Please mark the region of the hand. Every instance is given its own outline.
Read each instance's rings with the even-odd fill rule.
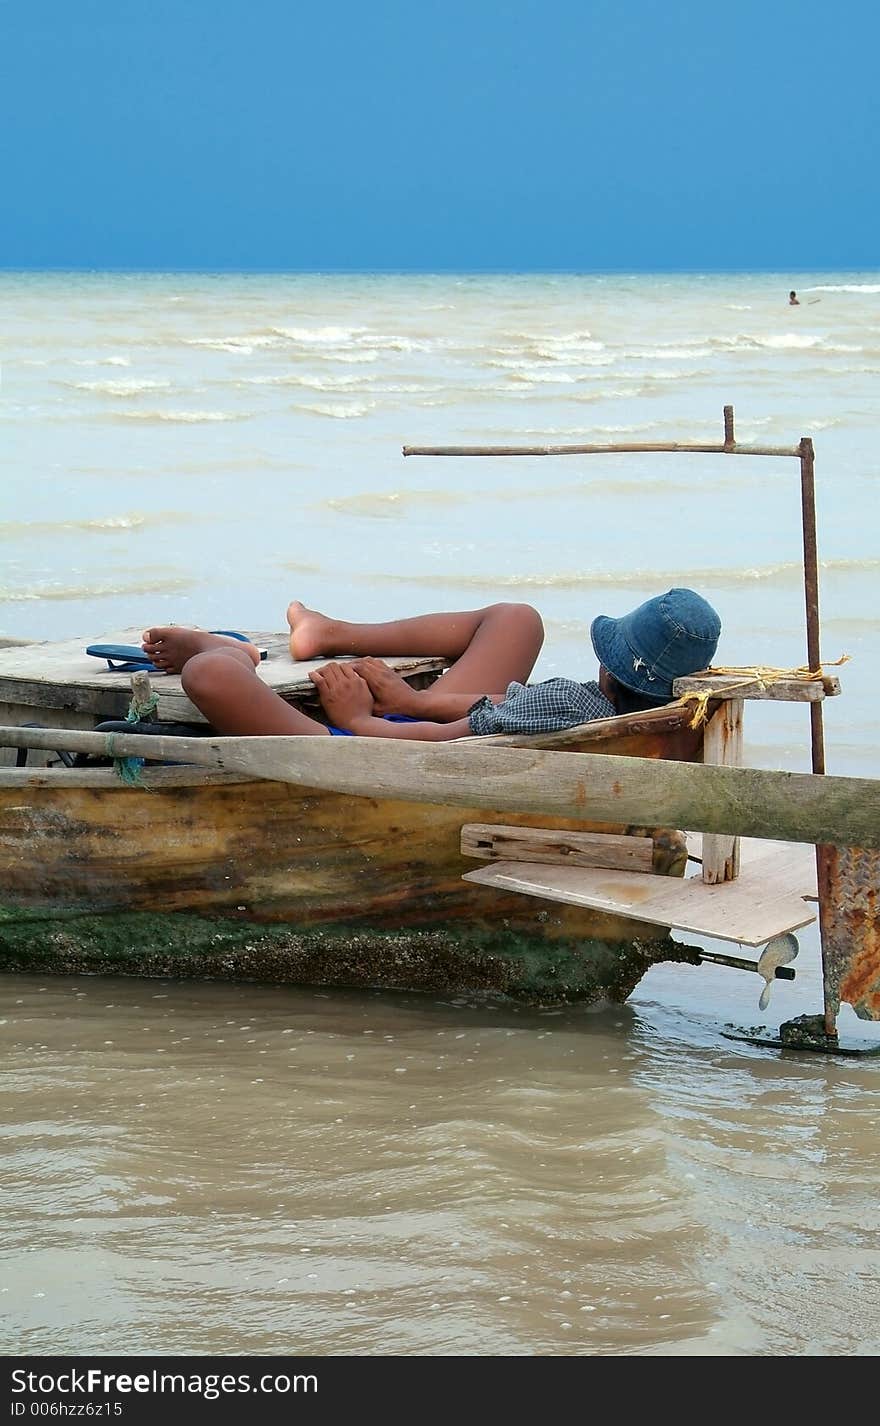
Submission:
[[[356,659],[350,665],[367,684],[373,697],[375,714],[395,713],[418,716],[420,695],[404,679],[379,658],[366,657]]]
[[[367,683],[355,670],[351,663],[340,663],[330,662],[310,672],[308,676],[317,689],[322,706],[330,722],[335,726],[357,733],[356,725],[371,721],[374,710],[373,696]]]

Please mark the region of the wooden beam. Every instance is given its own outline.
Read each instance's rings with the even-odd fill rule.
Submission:
[[[709,693],[714,700],[739,699],[770,701],[817,702],[828,696],[838,696],[841,691],[839,679],[828,675],[820,680],[785,678],[763,685],[760,681],[748,679],[745,675],[713,674],[709,673],[676,679],[673,684],[673,692],[677,698],[689,693]]]
[[[489,861],[502,860],[635,870],[652,872],[653,842],[652,837],[568,831],[489,824],[465,824],[461,830],[461,854]]]
[[[706,764],[731,767],[741,767],[743,759],[743,720],[744,704],[742,699],[732,699],[722,703],[707,725],[704,736],[703,757]],[[735,880],[740,873],[740,838],[728,834],[706,833],[703,838],[702,879],[705,883],[712,884]]]
[[[480,806],[588,821],[675,827],[789,841],[880,848],[880,780],[724,767],[620,756],[492,746],[486,739],[470,738],[438,743],[388,738],[293,736],[174,738],[121,734],[80,733],[22,728],[0,728],[0,746],[43,748],[178,761],[376,799],[396,799],[445,805]]]

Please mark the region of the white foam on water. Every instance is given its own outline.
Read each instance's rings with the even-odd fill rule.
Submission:
[[[832,284],[816,285],[802,290],[809,292],[852,293],[873,295],[880,294],[880,284],[876,283],[869,284]]]
[[[80,584],[48,583],[39,583],[18,588],[7,585],[0,585],[0,602],[22,602],[45,601],[53,602],[99,600],[132,596],[177,593],[183,593],[199,581],[183,576],[169,577],[165,576],[132,581],[108,580],[87,581]]]
[[[318,403],[312,404],[298,403],[294,409],[316,415],[339,420],[357,419],[365,416],[375,408],[376,402],[365,402],[345,405],[341,403]]]
[[[128,410],[117,413],[120,419],[142,421],[146,423],[172,423],[191,424],[233,422],[247,419],[253,414],[249,412],[236,413],[219,411],[193,410],[170,410],[166,411],[150,410]]]
[[[460,505],[470,498],[467,494],[432,490],[420,491],[365,492],[348,496],[331,498],[324,502],[326,507],[342,514],[380,518],[391,518],[419,507],[438,507]]]
[[[126,368],[131,366],[131,360],[124,356],[109,356],[111,357],[74,360],[72,364],[81,367],[109,366]]]
[[[171,383],[166,380],[143,379],[139,380],[115,380],[62,383],[75,389],[115,397],[130,397],[146,393],[171,389]]]
[[[348,346],[368,330],[362,327],[325,326],[314,328],[277,326],[272,329],[274,334],[296,344],[308,346]]]

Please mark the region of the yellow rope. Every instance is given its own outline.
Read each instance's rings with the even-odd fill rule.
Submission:
[[[705,690],[685,693],[679,697],[678,702],[683,705],[694,704],[694,710],[689,726],[696,729],[706,721],[709,702],[720,697],[728,697],[736,688],[757,684],[761,691],[783,680],[797,680],[805,682],[822,681],[825,668],[837,667],[849,661],[851,656],[844,654],[836,660],[822,663],[814,670],[805,665],[794,669],[783,669],[765,666],[741,667],[711,667],[705,671],[705,675],[736,676],[738,683],[727,684],[723,690],[709,688]]]

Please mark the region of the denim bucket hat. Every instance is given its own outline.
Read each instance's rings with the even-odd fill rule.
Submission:
[[[590,630],[592,644],[599,661],[620,684],[633,691],[665,702],[673,698],[672,681],[708,667],[714,655],[721,630],[720,616],[704,598],[689,588],[673,588],[662,595],[649,599],[627,615],[617,618],[602,615],[595,617]]]

